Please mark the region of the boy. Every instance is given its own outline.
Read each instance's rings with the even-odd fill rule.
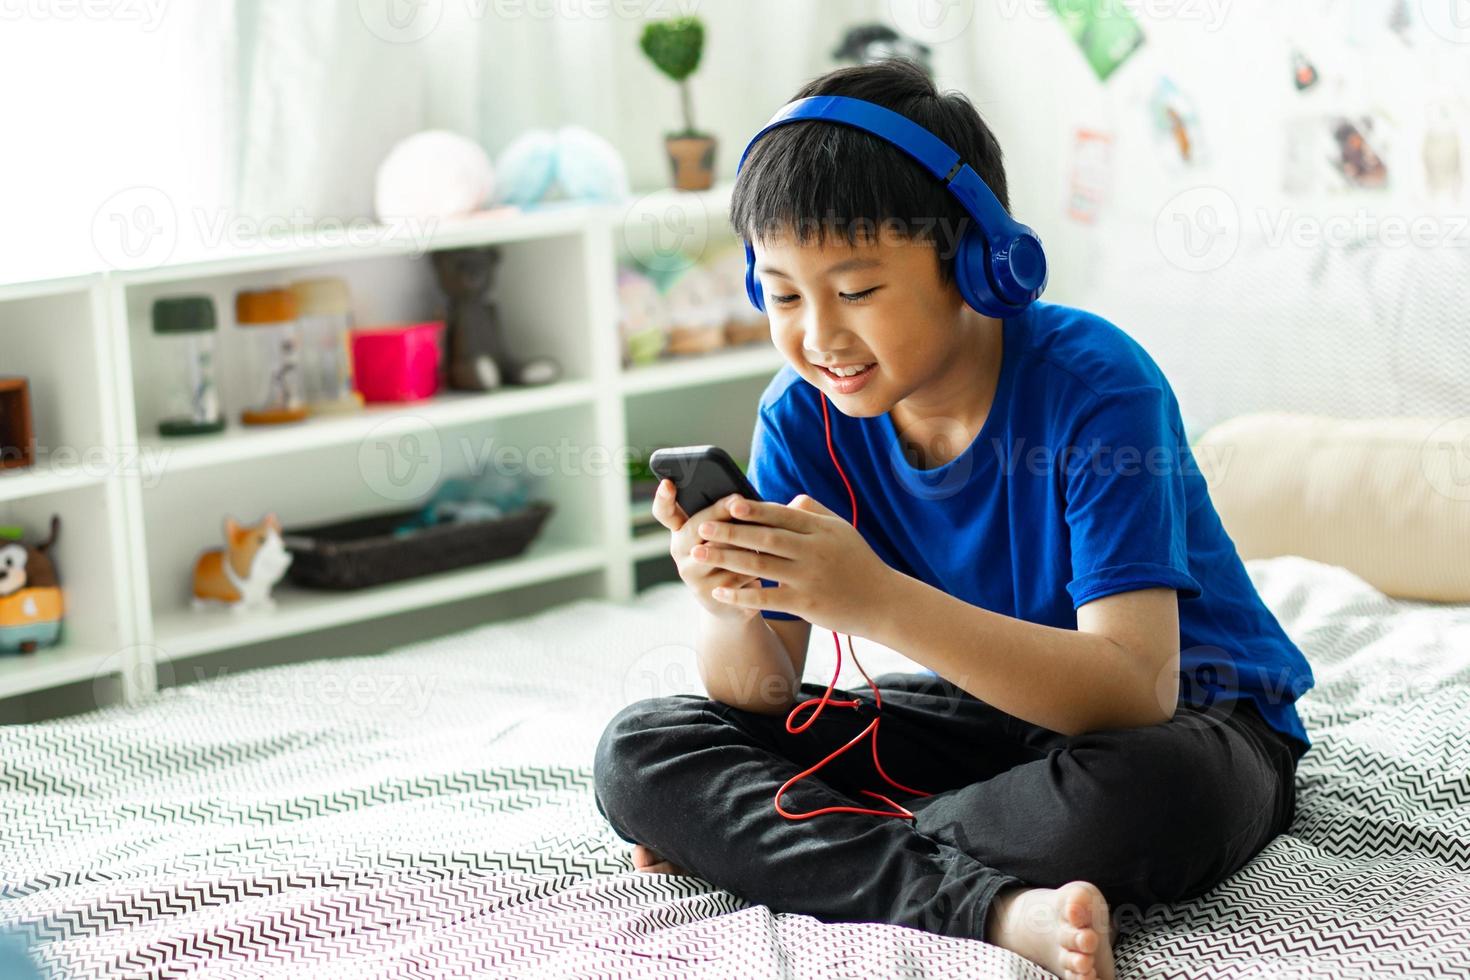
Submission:
[[[1111,977],[1113,921],[1122,910],[1200,895],[1242,866],[1292,821],[1297,761],[1311,744],[1292,703],[1315,683],[1308,664],[1257,595],[1194,467],[1172,388],[1146,352],[1113,324],[1080,310],[1036,301],[1014,316],[983,316],[956,289],[953,244],[974,220],[951,192],[890,142],[849,126],[807,119],[772,128],[751,147],[733,190],[732,223],[752,245],[774,341],[789,361],[761,395],[748,475],[765,502],[729,498],[685,516],[665,480],[653,510],[671,531],[671,554],[702,608],[699,665],[708,694],[646,699],[624,708],[603,733],[595,758],[596,801],[644,871],[697,874],[751,902],[832,921],[885,921],[1003,945],[1067,980]],[[894,60],[835,71],[808,84],[795,98],[840,94],[902,113],[954,148],[1009,210],[1000,148],[965,97],[939,93],[915,64]],[[811,625],[880,642],[930,670],[880,676],[854,709],[831,706],[806,728],[786,719],[794,704],[827,688],[801,683]],[[876,717],[875,745],[845,752],[788,791],[805,812],[889,793],[874,762],[919,794],[903,800],[904,815],[830,811],[806,821],[777,812],[772,799],[785,783],[853,741]]]

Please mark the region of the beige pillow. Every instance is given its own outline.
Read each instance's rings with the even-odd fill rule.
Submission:
[[[1470,603],[1470,415],[1453,419],[1405,418],[1350,420],[1283,413],[1259,413],[1232,418],[1208,430],[1192,448],[1222,521],[1243,559],[1292,554],[1345,567],[1386,594],[1402,598]]]

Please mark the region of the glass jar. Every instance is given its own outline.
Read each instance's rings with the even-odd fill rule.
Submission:
[[[152,331],[160,340],[162,355],[154,361],[159,391],[163,392],[164,406],[157,428],[162,436],[185,436],[220,432],[226,425],[221,411],[215,358],[218,348],[216,311],[212,298],[204,295],[157,298],[152,305]]]
[[[246,425],[273,425],[300,421],[308,416],[301,363],[302,341],[295,296],[286,288],[239,292],[236,297],[236,323],[250,334],[250,370],[257,392],[257,402],[242,411],[241,420]]]
[[[309,410],[314,414],[359,410],[363,404],[363,397],[355,390],[350,345],[352,321],[349,289],[344,280],[334,277],[298,281],[291,284],[290,289],[296,300],[303,339],[305,392]]]

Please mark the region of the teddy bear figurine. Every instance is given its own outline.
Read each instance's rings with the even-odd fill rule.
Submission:
[[[496,308],[487,295],[500,259],[499,250],[493,246],[437,251],[431,256],[439,284],[447,296],[447,371],[449,387],[460,390],[489,391],[506,385],[523,386],[547,384],[561,377],[560,364],[548,355],[522,360],[514,359],[506,349]]]

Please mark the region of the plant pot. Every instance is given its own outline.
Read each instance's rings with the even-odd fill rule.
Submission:
[[[717,143],[715,137],[667,137],[665,141],[666,150],[670,163],[675,187],[680,190],[695,191],[711,188],[714,180],[714,166]]]

